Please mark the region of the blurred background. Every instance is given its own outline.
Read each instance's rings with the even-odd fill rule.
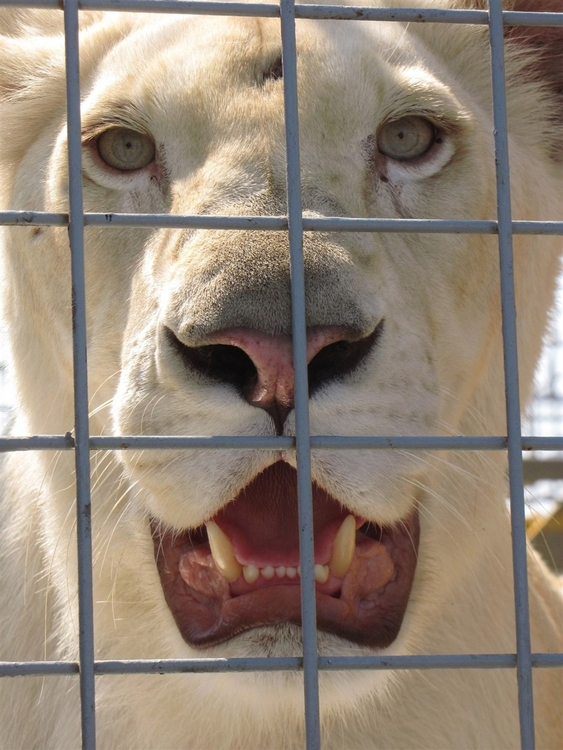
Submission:
[[[549,565],[563,576],[563,452],[524,452],[524,477],[526,485],[527,524],[529,537]],[[523,434],[537,436],[563,436],[563,278],[559,286],[558,300],[551,332],[546,339],[544,352],[536,373],[535,396],[523,421]],[[8,370],[4,329],[0,320],[0,435],[7,433],[14,402],[13,389]]]
[[[524,476],[526,491],[528,534],[546,562],[563,576],[563,452],[524,452]],[[560,279],[557,304],[551,332],[545,343],[544,352],[536,373],[535,395],[522,426],[524,434],[539,436],[563,436],[563,279]]]

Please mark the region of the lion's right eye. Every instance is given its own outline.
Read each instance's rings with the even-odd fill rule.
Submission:
[[[109,166],[120,171],[132,171],[142,169],[154,161],[156,149],[154,142],[149,136],[126,128],[111,128],[100,135],[97,140],[97,150],[102,160]]]
[[[377,143],[380,153],[396,161],[410,161],[425,155],[437,140],[436,129],[430,121],[420,116],[406,116],[397,120],[388,122],[381,127],[377,136]]]

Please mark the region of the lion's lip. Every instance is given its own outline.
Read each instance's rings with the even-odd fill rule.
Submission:
[[[185,534],[165,529],[154,519],[151,524],[157,566],[165,598],[184,640],[195,647],[221,642],[249,629],[287,622],[301,624],[301,603],[299,578],[275,577],[249,583],[241,576],[230,584],[216,568],[203,527]],[[398,635],[408,601],[415,571],[419,536],[418,511],[414,509],[409,517],[389,528],[367,523],[356,531],[356,548],[348,571],[342,578],[331,574],[325,582],[316,584],[317,623],[319,628],[358,643],[382,648],[391,644]],[[295,564],[298,558],[296,471],[282,462],[271,466],[255,479],[214,520],[228,530],[241,554],[250,560],[270,560],[275,564]],[[314,484],[313,491],[315,545],[315,560],[322,563],[329,556],[335,528],[350,513],[337,501]]]

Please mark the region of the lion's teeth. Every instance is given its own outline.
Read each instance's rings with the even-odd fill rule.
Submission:
[[[238,579],[243,569],[242,566],[236,558],[234,552],[233,547],[228,537],[215,522],[209,521],[206,525],[209,542],[213,559],[217,568],[228,582],[233,582]]]
[[[314,573],[315,581],[322,584],[327,582],[329,575],[329,569],[328,565],[315,564],[314,569]]]
[[[275,577],[282,578],[286,576],[291,579],[301,575],[300,566],[279,566],[275,568],[271,565],[260,568],[253,564],[242,566],[235,556],[232,544],[228,537],[215,522],[209,521],[206,525],[211,552],[215,565],[219,571],[228,582],[234,582],[242,575],[248,584],[254,584],[261,574],[267,581]],[[335,537],[331,559],[327,565],[316,564],[314,568],[315,581],[322,584],[327,582],[331,572],[338,577],[342,577],[347,573],[355,552],[356,524],[354,516],[349,515],[343,522]]]
[[[356,541],[356,524],[354,516],[350,515],[345,518],[337,533],[334,541],[332,555],[330,560],[328,566],[333,574],[339,577],[343,577],[347,572],[354,556]]]
[[[264,578],[268,580],[270,580],[274,577],[275,573],[275,569],[270,565],[267,566],[261,569],[261,573]]]
[[[280,566],[274,568],[271,564],[259,569],[255,564],[250,564],[242,567],[242,574],[245,581],[249,584],[255,583],[261,575],[267,580],[272,580],[274,577],[281,578],[287,577],[291,579],[295,578],[300,572],[299,568]],[[322,584],[327,582],[330,574],[329,566],[317,564],[314,567],[314,576],[316,581]]]
[[[255,583],[261,573],[258,567],[252,564],[243,567],[243,576],[246,582],[249,584]]]

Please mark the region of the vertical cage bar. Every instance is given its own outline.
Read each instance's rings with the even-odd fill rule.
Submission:
[[[303,643],[306,744],[307,750],[318,750],[320,746],[320,730],[314,561],[313,519],[311,473],[310,437],[308,402],[305,285],[304,276],[302,208],[301,200],[298,119],[297,70],[296,36],[294,0],[280,0],[287,170],[287,191],[291,284],[293,349],[295,380],[295,420],[297,475],[299,514],[299,539],[301,574],[301,598]]]
[[[515,292],[514,283],[510,185],[505,84],[502,0],[489,0],[489,31],[491,55],[496,173],[503,345],[507,427],[507,436],[512,537],[515,606],[518,694],[521,744],[522,750],[533,750],[535,745],[534,727],[532,671],[526,549],[525,518],[522,460]]]
[[[64,0],[65,56],[67,96],[67,122],[69,189],[69,237],[71,257],[73,346],[74,405],[75,415],[75,455],[77,506],[79,652],[82,744],[83,750],[95,750],[95,703],[92,552],[88,405],[85,274],[84,245],[84,220],[82,184],[79,52],[79,25],[77,0]]]

